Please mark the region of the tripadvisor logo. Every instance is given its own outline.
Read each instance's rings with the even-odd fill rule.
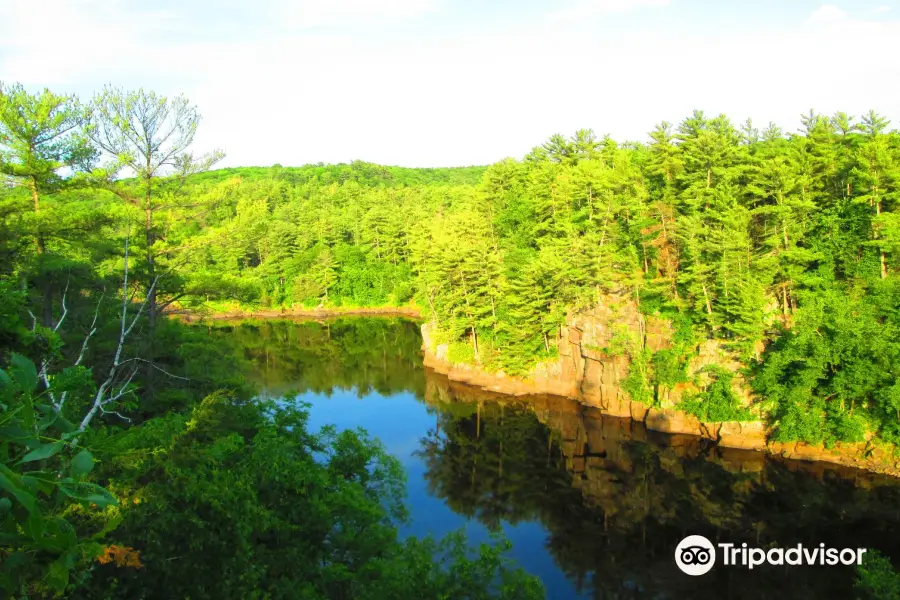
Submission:
[[[827,547],[822,542],[816,547],[808,548],[801,544],[788,548],[772,548],[768,549],[749,547],[745,542],[739,546],[732,543],[718,543],[715,547],[706,537],[691,534],[680,542],[675,551],[675,561],[680,570],[688,575],[697,576],[707,573],[715,566],[717,558],[717,550],[723,566],[742,567],[753,568],[764,564],[797,566],[806,565],[833,566],[840,564],[847,565],[861,565],[863,557],[867,550],[862,548],[846,548],[842,549]]]
[[[677,565],[684,573],[694,576],[703,575],[713,568],[716,560],[716,552],[714,546],[707,538],[697,535],[692,535],[683,539],[678,545],[675,552],[675,560]]]

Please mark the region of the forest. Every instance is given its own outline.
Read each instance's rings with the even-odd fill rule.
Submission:
[[[225,153],[196,154],[192,144],[201,116],[188,99],[107,87],[90,100],[0,84],[0,408],[2,556],[0,589],[14,597],[152,597],[146,582],[181,582],[190,598],[263,597],[355,598],[414,597],[540,597],[541,585],[506,560],[501,542],[468,556],[462,538],[399,540],[401,468],[364,433],[307,432],[304,411],[253,401],[227,350],[166,315],[175,311],[215,312],[233,308],[416,306],[437,325],[455,360],[520,375],[554,354],[557,335],[567,315],[617,294],[632,298],[643,313],[668,320],[676,333],[672,349],[652,354],[639,340],[624,339],[620,348],[636,366],[628,393],[651,404],[654,385],[681,380],[701,340],[716,339],[742,360],[759,404],[749,408],[771,421],[777,439],[827,443],[873,439],[889,445],[900,441],[900,212],[900,136],[881,115],[804,114],[797,133],[695,112],[679,124],[660,123],[645,142],[620,142],[582,129],[569,138],[557,134],[519,160],[510,158],[486,167],[411,169],[365,163],[213,169]],[[749,417],[724,385],[712,386],[683,409],[724,419]],[[240,524],[228,539],[203,536],[234,519]],[[137,536],[150,531],[151,547],[136,552]],[[206,560],[185,563],[174,544]],[[128,576],[101,576],[111,562]],[[872,576],[898,585],[889,569]],[[282,501],[292,494],[305,498],[300,504]]]
[[[799,133],[786,133],[773,124],[759,130],[750,120],[737,128],[723,115],[711,118],[698,110],[678,125],[659,123],[645,143],[621,143],[583,129],[570,138],[556,135],[520,160],[507,159],[485,168],[415,171],[367,164],[211,171],[169,193],[190,200],[189,208],[160,210],[153,249],[159,263],[174,271],[163,301],[191,308],[247,305],[268,307],[397,306],[412,303],[438,325],[454,361],[475,362],[486,369],[524,375],[536,362],[554,355],[559,328],[568,314],[602,301],[610,293],[632,298],[643,313],[670,321],[676,336],[672,348],[655,354],[628,335],[610,352],[627,353],[634,366],[627,387],[632,397],[653,405],[655,388],[686,380],[685,366],[703,340],[716,339],[745,365],[758,406],[740,407],[726,385],[714,383],[681,407],[711,420],[767,418],[779,440],[831,444],[872,438],[894,445],[900,438],[900,405],[898,325],[900,249],[897,182],[900,171],[900,137],[880,115],[802,115]],[[729,373],[711,370],[717,381],[728,382]]]

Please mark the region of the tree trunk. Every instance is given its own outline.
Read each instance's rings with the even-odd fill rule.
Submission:
[[[887,277],[886,257],[883,248],[880,251],[880,271],[881,279],[886,279]],[[881,212],[881,203],[880,201],[875,204],[876,210],[876,217],[880,216]],[[873,237],[878,240],[877,232],[876,232]]]
[[[154,238],[152,230],[152,208],[149,207],[149,190],[148,192],[148,205],[145,211],[145,229],[147,250],[148,304],[148,315],[150,332],[151,336],[155,332],[157,312],[157,297],[156,288],[152,286],[155,276],[155,257],[153,253],[152,246],[154,242]]]
[[[787,319],[789,312],[789,306],[787,290],[787,284],[783,283],[782,287],[783,305],[783,316]]]
[[[435,308],[433,303],[433,299],[434,289],[432,288],[427,297],[432,315],[432,322],[436,327],[438,319]]]
[[[40,211],[40,198],[37,186],[36,178],[32,177],[30,185],[32,195],[34,212],[37,217]],[[38,222],[36,236],[37,250],[38,254],[44,254],[45,250],[45,242],[42,230]]]
[[[153,212],[151,202],[151,189],[149,178],[146,183],[145,210],[145,227],[147,262],[147,282],[148,290],[147,294],[148,326],[147,351],[145,367],[145,384],[146,400],[152,401],[155,391],[154,381],[155,377],[154,361],[155,357],[155,334],[157,323],[157,287],[154,283],[156,278],[155,269],[155,258],[152,246],[155,241],[153,231]]]
[[[42,285],[42,324],[46,327],[53,328],[52,302],[53,296],[52,283],[47,273],[41,273]],[[43,270],[43,259],[46,252],[46,240],[39,221],[37,222],[36,241],[37,250],[42,272]],[[32,175],[30,185],[32,194],[34,213],[37,218],[40,211],[40,196],[38,191],[36,178]]]
[[[589,195],[589,222],[593,224],[593,199],[592,186],[588,185]]]

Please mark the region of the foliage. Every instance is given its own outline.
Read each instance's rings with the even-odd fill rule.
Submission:
[[[134,499],[112,537],[116,548],[131,544],[140,557],[141,568],[124,568],[107,559],[94,568],[90,583],[73,597],[147,597],[172,596],[198,598],[371,598],[396,597],[533,598],[543,596],[538,582],[508,564],[503,545],[483,546],[476,557],[470,557],[463,537],[455,535],[439,543],[429,540],[398,540],[396,526],[404,521],[404,473],[400,464],[362,431],[307,431],[305,411],[300,407],[238,401],[222,393],[207,397],[188,417],[162,417],[108,439],[103,448],[111,456],[106,472],[115,475],[119,494]],[[142,432],[157,430],[151,437]]]
[[[892,600],[900,597],[900,574],[893,567],[890,560],[876,550],[869,549],[864,556],[863,564],[857,567],[857,577],[855,587],[862,600]]]
[[[802,296],[805,301],[792,330],[784,332],[767,354],[765,361],[758,366],[753,382],[755,388],[777,404],[777,438],[786,441],[797,439],[816,442],[837,440],[861,441],[868,429],[876,430],[886,440],[896,443],[899,404],[895,395],[900,348],[896,318],[897,289],[893,281],[878,285],[877,293],[865,295],[856,290],[848,294],[833,288]]]
[[[679,408],[698,417],[703,422],[746,421],[755,419],[754,415],[748,410],[740,405],[740,401],[734,392],[732,386],[734,374],[717,365],[711,365],[703,370],[712,380],[703,391],[695,395],[687,397],[679,404]]]
[[[3,525],[0,537],[0,589],[6,597],[38,597],[61,593],[68,587],[71,575],[83,568],[104,549],[99,542],[108,527],[104,507],[116,505],[117,499],[105,489],[86,479],[94,467],[94,455],[87,449],[78,445],[78,430],[55,410],[48,400],[49,392],[39,390],[38,370],[32,361],[13,353],[9,370],[0,370],[0,445],[3,449],[3,459],[0,465],[0,519]],[[97,525],[90,536],[79,534],[67,514],[75,504],[94,515]],[[59,393],[63,384],[54,383],[49,390]]]

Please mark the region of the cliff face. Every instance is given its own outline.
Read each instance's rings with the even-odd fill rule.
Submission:
[[[569,317],[558,338],[558,359],[538,364],[526,377],[513,377],[501,372],[488,372],[474,365],[448,362],[448,345],[434,343],[434,332],[430,323],[422,325],[423,345],[425,366],[445,375],[450,379],[491,392],[516,396],[549,395],[566,397],[597,409],[603,414],[629,418],[643,423],[648,430],[707,438],[724,448],[765,451],[785,458],[829,462],[892,474],[900,474],[900,465],[890,451],[865,444],[837,444],[833,450],[804,443],[780,443],[768,441],[768,430],[765,421],[708,423],[675,408],[685,394],[696,390],[693,384],[677,384],[672,389],[659,389],[659,406],[654,407],[631,399],[623,385],[629,373],[630,360],[626,354],[612,355],[607,351],[617,337],[628,336],[650,350],[658,351],[669,347],[672,333],[669,321],[641,315],[634,303],[620,297],[609,296],[602,305]],[[707,365],[717,364],[736,373],[741,365],[714,340],[709,340],[700,346],[697,355],[690,360],[687,369],[690,379]],[[739,399],[748,406],[751,401],[750,390],[742,376],[737,373],[731,385]]]
[[[644,423],[650,429],[663,432],[696,435],[716,440],[721,446],[759,450],[766,445],[765,428],[762,422],[729,423],[721,424],[702,423],[695,416],[673,409],[686,393],[694,387],[690,384],[680,384],[671,389],[660,389],[660,408],[631,400],[623,385],[629,373],[630,361],[626,354],[612,355],[606,351],[618,338],[627,337],[655,352],[668,347],[673,336],[668,321],[642,315],[633,303],[610,295],[602,305],[569,317],[561,332],[558,342],[559,359],[538,364],[525,378],[511,377],[501,372],[490,373],[469,364],[452,364],[447,361],[447,346],[434,344],[431,323],[422,327],[425,353],[425,365],[456,380],[488,390],[513,395],[550,394],[574,399],[586,406],[598,408],[605,414],[631,418]],[[698,356],[688,364],[688,375],[692,376],[704,366],[715,363],[736,371],[739,365],[719,348],[714,340],[702,345]],[[749,404],[749,392],[739,375],[734,382],[735,392]]]

